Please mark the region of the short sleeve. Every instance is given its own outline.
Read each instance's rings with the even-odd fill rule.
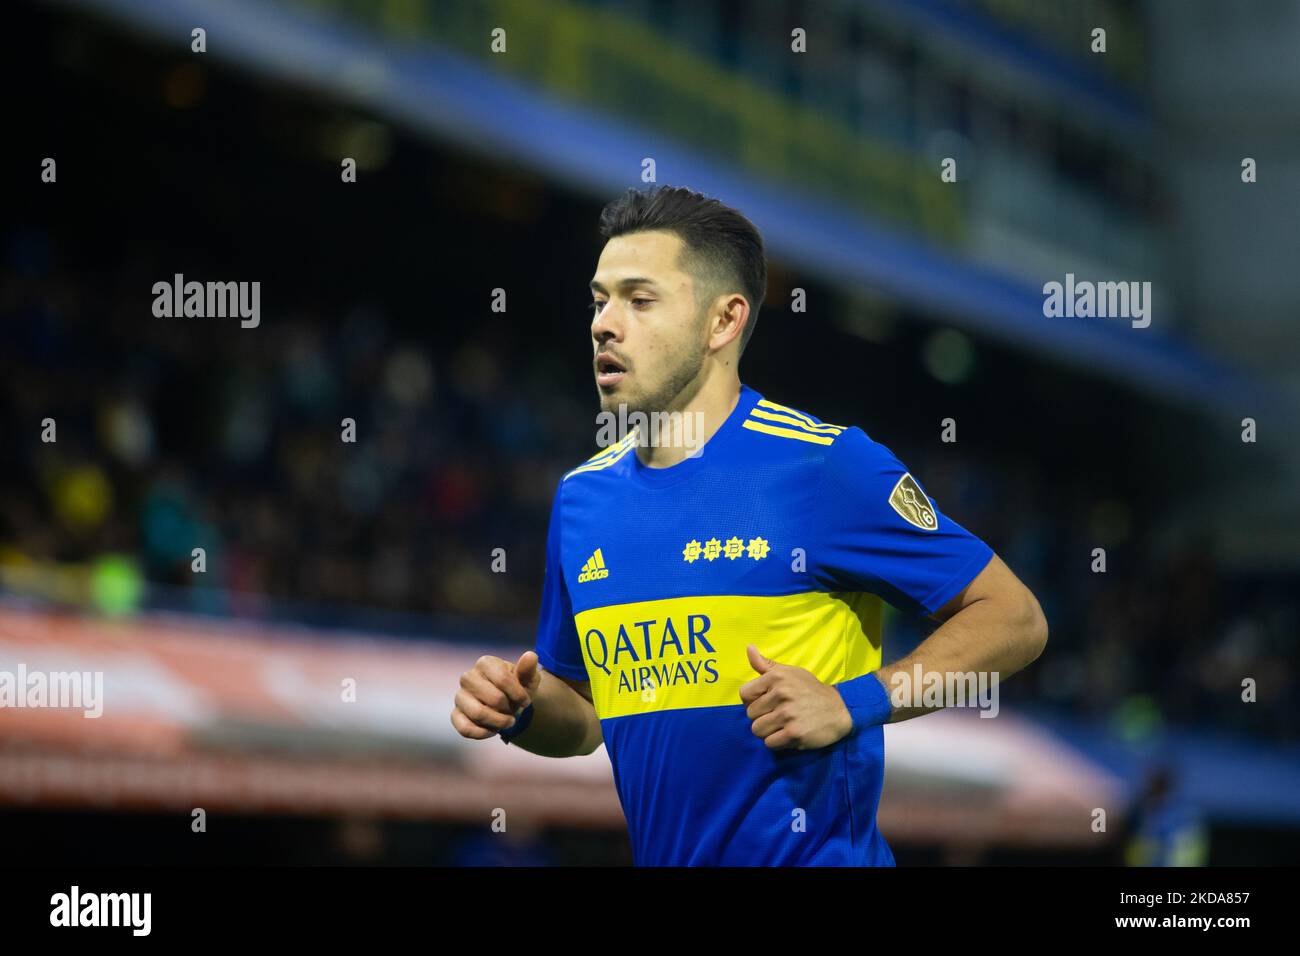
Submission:
[[[536,648],[540,663],[547,670],[564,677],[577,680],[586,680],[588,676],[582,656],[571,604],[564,581],[560,540],[562,524],[561,511],[562,483],[555,494],[548,528],[546,558]]]
[[[820,545],[810,557],[810,568],[826,589],[874,592],[905,612],[931,614],[960,593],[987,565],[994,553],[986,543],[944,515],[895,455],[854,426],[841,434],[827,450],[819,502]]]

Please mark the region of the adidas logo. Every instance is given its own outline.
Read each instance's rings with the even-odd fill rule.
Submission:
[[[602,551],[599,547],[584,565],[577,579],[579,583],[603,579],[609,577],[609,571],[605,565]]]

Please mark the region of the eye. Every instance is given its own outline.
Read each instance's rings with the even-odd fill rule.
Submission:
[[[640,308],[644,305],[648,305],[654,300],[642,297],[636,297],[631,300],[634,306]]]
[[[593,318],[601,312],[605,304],[605,302],[599,300],[595,300],[589,304],[587,308],[592,314]]]

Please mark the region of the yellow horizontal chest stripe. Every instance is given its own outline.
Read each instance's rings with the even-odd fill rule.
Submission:
[[[779,663],[804,667],[825,683],[834,683],[866,674],[880,666],[881,601],[876,596],[862,593],[809,592],[782,596],[741,596],[733,595],[684,597],[616,605],[580,612],[574,617],[598,716],[602,719],[668,710],[740,704],[739,687],[758,676],[748,661],[746,646],[753,643],[763,655]]]

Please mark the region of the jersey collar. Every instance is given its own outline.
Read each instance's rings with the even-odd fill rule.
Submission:
[[[635,451],[629,456],[632,460],[630,475],[636,481],[646,486],[657,487],[674,484],[723,459],[728,447],[741,429],[743,423],[762,396],[751,388],[742,384],[738,402],[718,429],[697,453],[669,467],[655,468],[644,465]]]

